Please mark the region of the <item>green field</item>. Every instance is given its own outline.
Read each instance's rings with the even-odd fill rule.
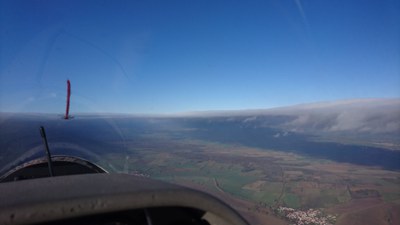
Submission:
[[[209,190],[215,193],[223,193],[234,198],[245,200],[253,203],[255,208],[248,211],[255,212],[260,211],[260,207],[271,208],[282,206],[298,209],[316,208],[329,211],[340,216],[343,212],[340,207],[344,207],[348,204],[354,204],[360,201],[366,201],[370,204],[384,204],[388,203],[399,204],[400,200],[400,193],[399,186],[400,172],[381,170],[383,169],[336,163],[326,160],[316,160],[290,153],[239,146],[189,140],[181,140],[173,142],[161,143],[159,142],[138,147],[132,146],[126,154],[111,154],[106,156],[103,162],[112,162],[105,165],[99,162],[103,166],[111,171],[134,174],[141,174],[152,178],[180,184],[191,184],[203,190]],[[364,205],[352,206],[354,210]]]

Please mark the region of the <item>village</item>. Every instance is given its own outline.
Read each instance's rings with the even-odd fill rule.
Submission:
[[[281,207],[283,206],[279,207],[274,211],[280,216],[283,217],[293,223],[293,225],[331,225],[335,223],[336,221],[336,216],[330,215],[324,215],[320,210],[314,209],[309,209],[305,211],[295,209],[287,207]]]

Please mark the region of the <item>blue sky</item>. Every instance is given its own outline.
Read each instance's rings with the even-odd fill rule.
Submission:
[[[358,98],[400,98],[400,5],[399,1],[266,0],[262,1],[0,1],[0,111],[17,112],[38,112],[63,113],[65,105],[66,80],[70,78],[72,85],[71,114],[82,112],[146,113],[168,113],[188,111],[268,108],[310,102]]]

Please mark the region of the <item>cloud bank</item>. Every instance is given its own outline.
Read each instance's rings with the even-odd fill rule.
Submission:
[[[353,99],[349,100],[326,102],[322,102],[270,109],[247,110],[204,112],[198,112],[186,114],[185,116],[194,117],[226,117],[237,121],[241,119],[242,123],[257,125],[272,126],[295,132],[341,132],[345,131],[363,133],[400,133],[400,99]]]

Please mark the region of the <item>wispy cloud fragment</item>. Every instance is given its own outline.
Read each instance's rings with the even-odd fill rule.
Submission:
[[[301,16],[303,20],[303,22],[307,28],[309,27],[307,18],[301,2],[300,0],[294,0]]]

